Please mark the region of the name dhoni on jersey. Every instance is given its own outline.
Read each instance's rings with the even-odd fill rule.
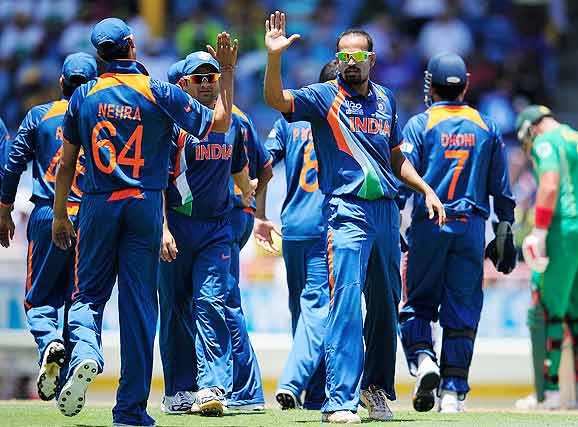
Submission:
[[[475,133],[461,133],[455,134],[441,133],[441,147],[472,147],[476,145],[476,138]]]
[[[104,117],[112,119],[128,120],[132,120],[141,121],[141,113],[139,107],[134,108],[128,105],[108,104],[99,103],[98,108],[98,116]]]
[[[351,131],[356,132],[360,132],[370,134],[380,134],[386,136],[390,134],[390,125],[388,121],[384,119],[380,119],[363,117],[349,117],[349,124]]]

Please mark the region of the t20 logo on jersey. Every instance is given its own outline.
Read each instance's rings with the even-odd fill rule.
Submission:
[[[357,103],[353,101],[345,99],[344,103],[346,107],[345,115],[362,115],[364,114],[363,107],[361,103]]]

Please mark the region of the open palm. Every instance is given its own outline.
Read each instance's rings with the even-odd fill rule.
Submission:
[[[285,14],[277,11],[273,14],[271,14],[269,19],[265,23],[265,44],[269,53],[278,54],[282,53],[285,50],[296,40],[301,37],[299,34],[295,34],[287,38],[285,29],[286,25],[286,21]]]

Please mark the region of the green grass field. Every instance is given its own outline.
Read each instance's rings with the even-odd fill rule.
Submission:
[[[485,427],[528,426],[578,426],[578,412],[554,413],[526,413],[482,411],[448,415],[433,412],[422,414],[406,411],[395,411],[395,422],[381,423],[367,420],[367,413],[362,410],[361,415],[364,424],[381,425],[388,425],[427,426],[481,426]],[[110,407],[87,407],[76,417],[68,418],[61,415],[54,405],[36,401],[26,402],[7,401],[0,404],[0,427],[29,427],[44,426],[48,427],[63,426],[89,427],[111,426],[112,420]],[[222,418],[207,418],[194,415],[169,416],[162,415],[157,408],[151,409],[151,413],[156,419],[158,427],[185,426],[221,426],[225,427],[240,426],[254,427],[261,426],[293,426],[314,425],[320,423],[320,413],[313,411],[291,411],[269,410],[262,413],[227,413]]]

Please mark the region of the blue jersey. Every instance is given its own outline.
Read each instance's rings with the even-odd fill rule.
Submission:
[[[348,87],[338,74],[337,80],[311,85],[298,90],[290,90],[293,100],[292,112],[284,116],[291,122],[304,120],[311,123],[319,167],[319,185],[322,192],[327,195],[350,196],[371,200],[382,198],[394,198],[397,193],[397,183],[391,167],[391,151],[400,145],[402,136],[397,123],[396,106],[395,100],[390,90],[369,81],[370,92],[366,98]]]
[[[246,116],[241,110],[234,106],[232,111],[239,116],[243,138],[244,146],[248,162],[247,166],[249,177],[253,179],[257,178],[260,171],[272,163],[272,158],[260,140],[257,132],[251,119]],[[241,190],[235,186],[231,178],[230,183],[230,187],[233,193],[233,205],[237,208],[245,208],[242,202]],[[255,213],[256,205],[254,200],[252,207],[248,208],[251,213]]]
[[[171,150],[169,172],[169,184],[166,194],[166,200],[167,206],[187,215],[198,218],[210,218],[222,216],[231,210],[233,206],[233,202],[229,184],[231,173],[235,174],[241,172],[247,163],[243,140],[243,135],[240,116],[233,112],[231,127],[227,133],[218,133],[212,132],[205,138],[201,140],[187,133],[175,125],[171,139]]]
[[[287,188],[287,193],[283,205],[281,215],[283,239],[288,240],[305,240],[322,237],[324,231],[324,221],[321,208],[325,196],[319,191],[318,174],[318,163],[314,148],[313,138],[310,123],[302,121],[289,124],[285,119],[279,119],[275,123],[265,144],[266,148],[272,156],[274,166],[284,159]]]
[[[8,151],[9,147],[9,142],[10,136],[8,131],[3,121],[0,118],[0,189],[1,187],[4,174],[4,169]]]
[[[464,103],[454,102],[436,102],[428,110],[411,118],[403,130],[404,140],[402,151],[418,172],[433,189],[443,203],[449,217],[469,216],[475,214],[488,218],[490,214],[489,196],[494,196],[494,210],[501,221],[513,222],[515,203],[511,192],[506,159],[501,135],[495,123]],[[414,220],[427,218],[428,212],[422,195],[416,194],[412,216]]]
[[[75,90],[64,119],[64,137],[69,143],[83,146],[86,157],[85,192],[93,194],[114,192],[128,189],[161,190],[167,186],[169,147],[169,142],[174,123],[201,140],[211,131],[213,112],[196,101],[175,85],[150,78],[143,65],[134,60],[115,60],[109,64],[107,72],[94,81],[90,81]]]
[[[16,135],[10,145],[5,167],[5,176],[3,180],[1,202],[9,205],[14,202],[21,174],[25,171],[29,162],[33,165],[32,174],[33,178],[32,201],[41,200],[51,201],[54,197],[57,165],[62,151],[63,137],[63,119],[69,100],[63,99],[34,107],[27,114],[20,126]],[[83,157],[81,156],[77,164],[77,169],[69,197],[69,202],[80,202],[82,194],[82,187]]]

